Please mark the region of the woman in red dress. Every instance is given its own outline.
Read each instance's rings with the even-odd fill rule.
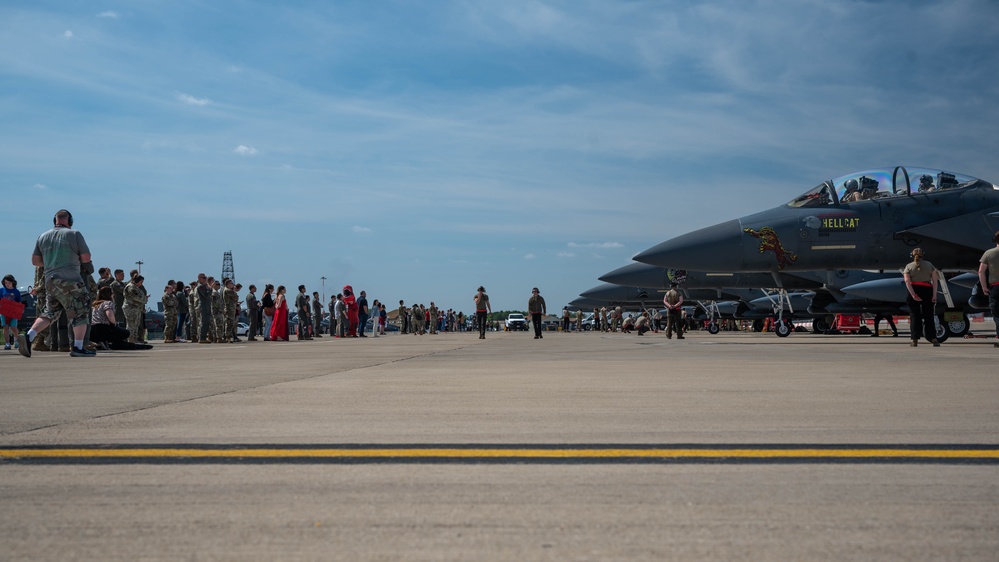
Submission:
[[[288,324],[288,307],[285,296],[286,288],[282,285],[277,288],[277,295],[275,299],[275,310],[270,335],[270,341],[288,341],[289,337]]]

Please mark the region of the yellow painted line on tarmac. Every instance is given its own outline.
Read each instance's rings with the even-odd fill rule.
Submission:
[[[657,459],[714,458],[741,459],[813,459],[824,458],[847,459],[999,459],[999,450],[954,449],[681,449],[558,449],[448,448],[425,448],[403,449],[381,448],[360,449],[342,448],[292,449],[270,448],[205,449],[165,448],[104,449],[96,448],[68,448],[64,449],[0,449],[0,459],[156,459],[181,459],[186,458],[213,459],[253,458],[258,459],[382,459],[386,458],[405,459],[489,459],[512,458],[537,459]]]

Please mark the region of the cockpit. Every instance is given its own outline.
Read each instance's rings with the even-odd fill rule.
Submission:
[[[991,184],[970,176],[926,168],[911,168],[897,167],[872,169],[850,174],[826,181],[786,204],[791,208],[819,207],[860,202],[884,198],[926,194],[946,190],[962,189],[977,186]]]

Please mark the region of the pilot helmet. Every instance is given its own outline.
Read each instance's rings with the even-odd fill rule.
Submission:
[[[920,177],[920,189],[933,188],[933,177],[927,174],[925,174]]]
[[[846,192],[856,191],[859,185],[856,179],[850,179],[845,182],[844,185]]]

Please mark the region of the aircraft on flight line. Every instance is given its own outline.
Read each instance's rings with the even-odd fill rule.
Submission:
[[[909,262],[912,248],[921,246],[927,259],[940,269],[968,271],[977,268],[982,252],[990,247],[993,234],[999,229],[999,186],[970,176],[925,168],[872,169],[825,181],[784,205],[692,232],[661,243],[634,256],[636,261],[660,266],[707,272],[762,272],[775,273],[830,269],[869,270],[898,269]]]
[[[909,262],[912,248],[921,247],[926,258],[941,270],[966,271],[977,269],[982,252],[990,247],[992,235],[999,229],[999,186],[970,176],[926,168],[907,168],[900,166],[857,172],[826,181],[782,206],[699,230],[668,240],[638,254],[633,259],[647,264],[709,272],[768,272],[774,277],[774,286],[787,299],[780,273],[829,270],[876,270],[899,269]]]

